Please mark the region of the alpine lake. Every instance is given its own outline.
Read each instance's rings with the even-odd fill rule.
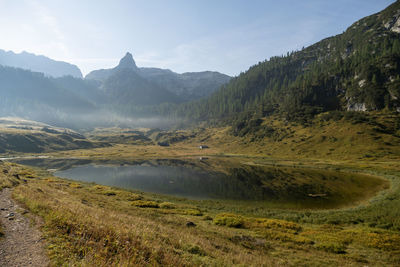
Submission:
[[[298,166],[283,166],[265,163],[247,162],[243,159],[216,158],[154,159],[122,161],[102,160],[94,161],[86,159],[64,159],[38,158],[36,159],[17,159],[12,161],[22,164],[46,169],[54,175],[65,179],[110,186],[137,192],[144,192],[197,201],[214,201],[234,203],[249,206],[267,206],[272,208],[295,209],[330,209],[353,206],[364,202],[375,195],[380,191],[389,187],[388,181],[378,177],[354,171],[346,171],[324,167],[313,168]]]

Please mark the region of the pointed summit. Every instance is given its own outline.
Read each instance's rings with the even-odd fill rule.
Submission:
[[[121,59],[117,68],[126,68],[136,70],[138,69],[134,60],[131,53],[127,52],[125,56]]]

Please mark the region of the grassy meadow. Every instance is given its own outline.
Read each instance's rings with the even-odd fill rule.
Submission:
[[[336,121],[317,118],[311,126],[283,122],[276,119],[265,121],[262,125],[275,128],[276,135],[260,137],[258,132],[248,134],[243,137],[233,135],[230,128],[200,128],[192,130],[163,132],[141,135],[136,132],[132,134],[100,133],[97,141],[109,142],[109,146],[97,148],[52,152],[44,155],[58,158],[130,160],[144,158],[204,158],[237,159],[251,166],[278,166],[295,170],[311,168],[321,170],[319,175],[338,170],[344,180],[351,179],[351,173],[380,178],[362,181],[354,190],[335,184],[328,185],[340,189],[350,201],[329,209],[310,207],[299,208],[281,203],[266,204],[242,201],[198,200],[125,190],[106,186],[61,179],[42,169],[4,162],[0,166],[0,187],[12,187],[14,198],[25,206],[30,212],[43,218],[42,232],[47,243],[47,251],[54,266],[239,266],[400,266],[400,167],[398,163],[400,152],[398,133],[388,128],[393,122],[390,116],[375,114],[378,125],[340,120]],[[169,142],[169,146],[156,145],[158,140]],[[197,147],[202,144],[210,147],[202,150]],[[209,167],[218,170],[218,165]]]
[[[47,250],[54,265],[91,266],[171,265],[240,266],[274,266],[278,265],[301,266],[365,266],[397,266],[400,262],[400,232],[400,224],[398,206],[400,202],[399,172],[386,173],[380,172],[375,173],[391,180],[391,188],[374,197],[370,202],[351,208],[331,210],[300,210],[272,208],[266,207],[262,210],[256,210],[218,201],[202,201],[129,191],[90,183],[82,183],[57,178],[43,170],[24,167],[13,163],[3,163],[0,167],[8,172],[0,178],[3,186],[14,186],[13,197],[24,205],[33,213],[38,215],[44,219],[42,230],[48,245]]]

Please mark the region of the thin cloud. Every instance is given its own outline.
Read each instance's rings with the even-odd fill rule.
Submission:
[[[49,53],[46,51],[52,51],[52,54],[56,54],[59,56],[57,58],[67,57],[71,57],[71,52],[66,43],[67,38],[63,32],[61,28],[60,24],[56,17],[52,15],[52,12],[45,6],[39,2],[30,0],[25,3],[30,6],[33,15],[35,19],[34,24],[35,29],[43,32],[43,31],[47,32],[47,38],[41,42],[39,50],[44,54]]]

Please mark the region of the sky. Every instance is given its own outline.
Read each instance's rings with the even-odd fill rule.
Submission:
[[[363,17],[380,11],[396,0],[282,0],[278,1],[274,0],[0,0],[0,49],[18,52],[26,51],[75,64],[80,68],[84,75],[93,70],[115,67],[126,52],[130,51],[139,67],[150,67],[167,68],[179,73],[210,70],[224,73],[234,76],[246,71],[249,67],[266,59],[308,46],[324,38],[341,33],[354,22]]]

